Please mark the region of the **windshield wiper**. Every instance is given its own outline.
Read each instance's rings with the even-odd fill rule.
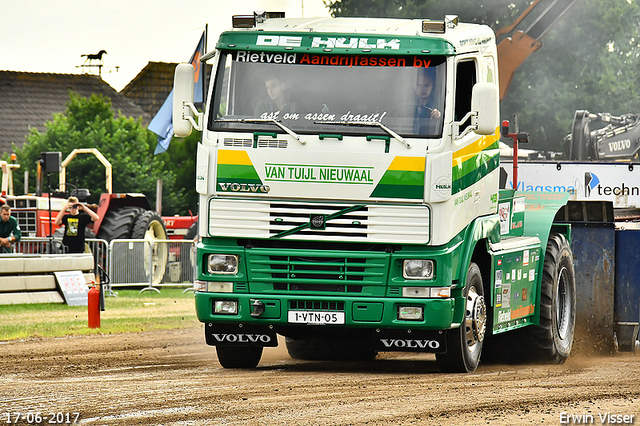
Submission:
[[[213,121],[220,122],[229,122],[252,123],[270,123],[274,124],[279,127],[283,130],[288,134],[298,140],[303,146],[307,143],[299,137],[295,132],[280,122],[274,119],[268,118],[263,119],[217,119]]]
[[[395,139],[401,143],[406,146],[407,149],[411,149],[411,145],[403,138],[398,134],[380,122],[375,121],[371,122],[353,121],[322,121],[318,122],[314,122],[314,124],[325,124],[336,125],[351,126],[374,127],[379,127]]]

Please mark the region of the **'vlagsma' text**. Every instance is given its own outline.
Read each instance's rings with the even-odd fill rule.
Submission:
[[[267,181],[299,181],[323,183],[338,183],[361,184],[373,185],[373,178],[371,174],[373,169],[369,167],[353,167],[306,165],[266,164],[265,165],[265,177]]]

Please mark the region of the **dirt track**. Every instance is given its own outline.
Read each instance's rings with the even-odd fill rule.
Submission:
[[[604,424],[599,417],[607,414],[634,416],[632,424],[640,425],[640,357],[625,352],[606,357],[574,355],[562,366],[481,366],[474,375],[449,375],[438,373],[434,356],[390,353],[381,354],[375,361],[364,363],[324,363],[292,361],[283,346],[267,349],[257,370],[224,370],[217,361],[214,348],[205,345],[202,328],[195,326],[187,329],[145,333],[30,340],[0,344],[0,424],[7,423],[7,412],[24,414],[40,412],[49,419],[29,424],[50,424],[50,413],[79,413],[80,424],[103,425],[335,425],[455,425],[578,424],[566,416],[593,415],[593,424]],[[28,424],[25,418],[18,424]]]

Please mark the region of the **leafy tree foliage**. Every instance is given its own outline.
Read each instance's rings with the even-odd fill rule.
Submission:
[[[608,112],[614,115],[629,113],[640,113],[640,99],[637,95],[640,85],[640,7],[634,0],[580,0],[561,18],[543,40],[544,46],[529,57],[515,74],[507,96],[501,106],[502,118],[510,119],[517,114],[521,130],[531,133],[531,144],[526,148],[559,151],[563,151],[563,138],[570,133],[575,111]],[[529,7],[533,0],[513,0],[509,1],[491,0],[449,0],[445,2],[434,0],[325,0],[333,16],[391,17],[440,19],[446,14],[457,14],[462,22],[484,23],[496,30],[508,26]],[[544,0],[517,28],[523,30],[551,3]]]
[[[197,145],[201,139],[202,132],[193,131],[191,135],[185,138],[180,138],[174,137],[168,149],[165,153],[157,155],[175,175],[177,184],[180,188],[181,199],[185,204],[185,210],[177,213],[181,215],[198,214],[198,209],[199,195],[195,191],[195,165]],[[169,205],[165,203],[163,206],[163,211],[167,209]],[[171,199],[168,203],[174,203]]]
[[[46,132],[42,133],[32,128],[22,149],[15,149],[22,170],[28,170],[30,178],[29,192],[36,192],[35,181],[37,163],[43,152],[61,151],[63,159],[76,148],[97,148],[112,165],[113,192],[122,193],[144,193],[154,206],[156,196],[156,183],[159,178],[163,180],[163,215],[185,214],[187,210],[186,187],[192,187],[192,182],[187,186],[178,186],[174,169],[153,154],[156,144],[156,137],[143,126],[140,119],[134,119],[120,115],[116,117],[111,108],[111,99],[95,94],[88,99],[70,91],[70,98],[65,113],[54,114],[53,119],[45,124]],[[101,193],[106,192],[105,168],[93,155],[79,154],[68,165],[66,171],[66,181],[70,184],[90,190],[91,195],[88,201],[93,203],[97,202]],[[59,176],[56,172],[50,175],[52,190],[58,188]],[[46,175],[43,180],[43,192],[48,192]],[[72,190],[73,186],[69,185],[68,190]]]

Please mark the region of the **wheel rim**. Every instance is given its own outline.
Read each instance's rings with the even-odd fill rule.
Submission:
[[[569,282],[569,270],[564,266],[559,272],[557,282],[556,325],[558,334],[561,339],[565,339],[569,333],[570,325],[570,314],[572,311],[572,303]]]
[[[162,224],[157,221],[152,221],[149,225],[144,237],[145,241],[152,246],[151,259],[153,281],[154,285],[160,282],[166,268],[167,250],[167,245],[163,243],[153,243],[157,240],[166,240],[166,234]],[[150,262],[149,255],[149,251],[145,250],[145,261],[144,265],[146,274],[150,274],[149,267]]]
[[[486,322],[487,318],[486,311],[486,307],[483,296],[478,294],[475,288],[471,287],[467,296],[465,320],[466,338],[467,346],[471,352],[483,341],[486,330]]]

